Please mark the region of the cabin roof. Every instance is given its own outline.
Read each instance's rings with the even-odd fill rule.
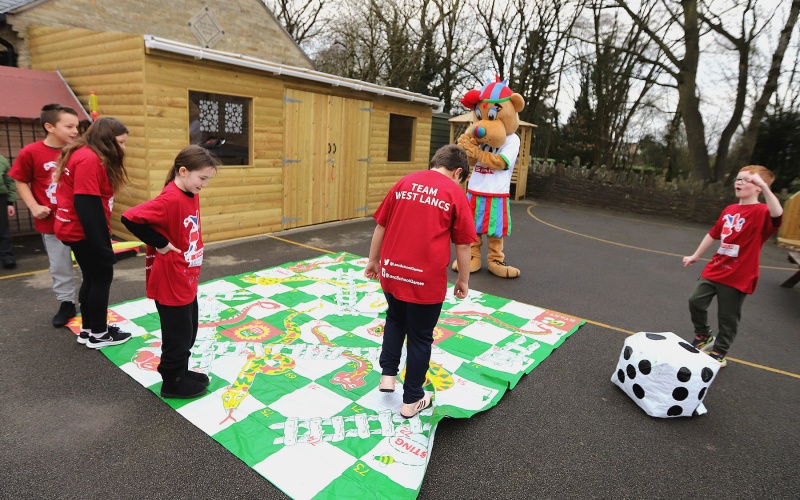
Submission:
[[[40,117],[42,107],[48,104],[55,103],[74,108],[78,112],[80,120],[90,120],[83,106],[58,72],[51,72],[0,66],[0,88],[4,89],[0,94],[0,116],[32,119]]]
[[[249,56],[204,48],[151,35],[145,35],[145,46],[148,51],[155,50],[192,57],[198,60],[208,60],[257,70],[275,75],[292,77],[338,87],[346,88],[381,96],[385,96],[428,105],[434,108],[441,108],[444,103],[437,98],[392,87],[386,87],[371,83],[347,78],[298,67],[276,63]]]

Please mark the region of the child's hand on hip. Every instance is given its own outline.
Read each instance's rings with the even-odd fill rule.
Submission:
[[[156,249],[160,254],[164,255],[171,251],[174,252],[180,253],[182,251],[181,250],[177,248],[170,243],[169,242],[166,246],[162,248]]]

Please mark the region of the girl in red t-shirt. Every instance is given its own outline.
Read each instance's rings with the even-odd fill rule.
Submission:
[[[110,289],[113,278],[113,266],[116,261],[111,243],[110,220],[115,192],[126,184],[128,180],[123,161],[128,131],[124,124],[114,118],[104,117],[92,124],[83,136],[64,149],[59,158],[56,174],[58,185],[56,190],[57,208],[54,225],[56,237],[70,247],[81,270],[83,280],[79,293],[82,327],[78,340],[91,348],[97,349],[126,342],[131,338],[131,334],[107,323],[107,311]]]
[[[147,244],[146,269],[146,296],[154,300],[160,319],[162,336],[161,357],[158,369],[163,381],[160,395],[166,398],[193,398],[205,394],[209,381],[208,375],[188,369],[191,348],[195,342],[199,325],[197,296],[199,276],[203,258],[203,243],[200,229],[199,194],[216,172],[219,162],[213,154],[198,145],[189,145],[178,154],[166,180],[164,189],[156,198],[125,211],[122,216],[122,222],[136,237]]]

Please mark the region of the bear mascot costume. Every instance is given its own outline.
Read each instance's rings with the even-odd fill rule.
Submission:
[[[470,273],[481,269],[481,255],[482,235],[486,234],[488,246],[487,268],[492,274],[505,278],[517,278],[521,271],[505,262],[504,238],[511,233],[510,198],[510,188],[511,178],[520,148],[520,139],[516,132],[519,126],[519,113],[525,106],[524,99],[508,87],[507,80],[501,81],[497,75],[494,82],[490,79],[481,90],[470,90],[461,100],[462,104],[473,111],[473,122],[456,142],[465,149],[472,171],[467,188],[467,194],[474,217],[478,241],[471,245]],[[452,269],[457,270],[457,263],[453,262]]]

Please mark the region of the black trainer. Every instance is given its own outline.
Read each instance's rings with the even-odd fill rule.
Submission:
[[[76,339],[79,344],[86,345],[88,342],[90,335],[88,332],[81,330],[77,336]]]
[[[208,376],[203,373],[190,370],[187,370],[186,375],[187,378],[192,379],[201,383],[206,386],[210,385],[210,380]]]
[[[103,336],[97,337],[90,335],[86,343],[86,346],[93,349],[97,349],[105,347],[124,343],[131,339],[131,333],[123,331],[115,325],[109,325],[108,330]]]
[[[186,375],[179,376],[167,376],[163,378],[163,382],[160,394],[162,398],[169,398],[190,399],[204,395],[207,391],[207,386],[199,381],[193,379]]]
[[[74,303],[70,301],[61,302],[59,310],[53,318],[52,321],[53,326],[57,328],[64,327],[69,321],[72,318],[77,314],[76,308]]]

